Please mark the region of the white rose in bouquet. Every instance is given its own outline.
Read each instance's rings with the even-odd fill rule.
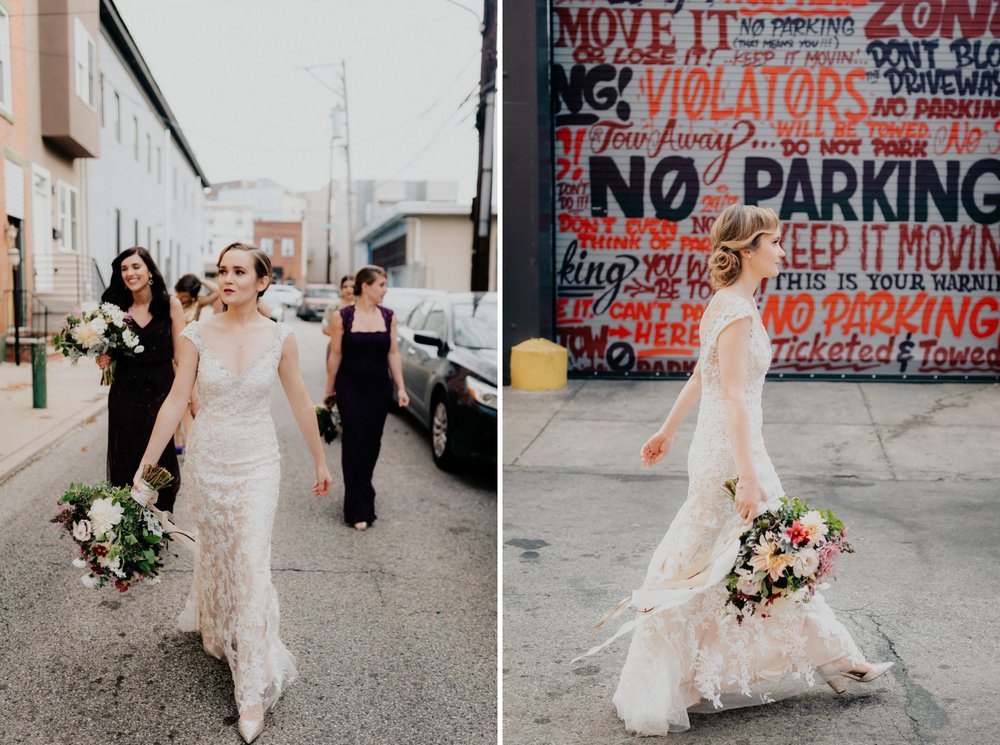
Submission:
[[[803,548],[796,553],[793,565],[793,571],[796,577],[809,577],[814,575],[819,565],[819,555],[813,548]]]
[[[99,538],[121,521],[123,514],[123,508],[108,497],[94,500],[88,513],[91,523],[92,532],[95,537]]]
[[[127,347],[134,349],[137,345],[139,340],[136,334],[129,329],[126,328],[122,333],[122,337]]]
[[[102,336],[108,330],[108,324],[102,316],[97,316],[89,321],[88,326],[97,334]]]

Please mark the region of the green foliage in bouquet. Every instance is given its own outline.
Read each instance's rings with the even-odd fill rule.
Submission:
[[[806,601],[813,595],[819,582],[832,576],[836,568],[836,559],[842,553],[854,553],[846,539],[847,531],[843,524],[832,512],[813,509],[800,497],[781,497],[779,508],[756,515],[749,528],[740,536],[740,546],[734,566],[726,582],[729,593],[727,604],[735,610],[738,622],[742,623],[744,617],[759,614],[763,619],[768,616],[764,611],[783,598]],[[724,481],[723,490],[735,500],[738,478]]]
[[[83,583],[89,587],[102,587],[111,581],[121,593],[144,578],[156,583],[162,564],[161,557],[170,540],[156,516],[133,499],[128,488],[116,487],[106,482],[94,484],[72,484],[57,502],[61,505],[60,512],[50,521],[59,525],[75,542],[80,556],[73,562],[76,567],[90,569],[82,578]]]

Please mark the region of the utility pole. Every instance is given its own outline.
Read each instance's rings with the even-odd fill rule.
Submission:
[[[344,149],[346,162],[347,184],[348,247],[349,266],[353,267],[354,245],[354,230],[353,183],[351,173],[350,138],[347,88],[346,79],[346,60],[342,59],[341,65],[342,96],[344,117],[345,135]]]
[[[492,226],[492,200],[494,145],[494,135],[497,53],[497,0],[485,0],[482,33],[483,37],[480,88],[480,100],[476,122],[480,135],[477,194],[474,202],[472,218],[474,222],[471,279],[470,286],[473,291],[486,291],[489,287],[490,253],[490,241]]]
[[[331,112],[331,124],[332,128],[331,133],[329,163],[327,198],[326,223],[326,251],[325,284],[331,284],[332,240],[332,232],[333,228],[332,219],[332,209],[333,175],[335,140],[336,130],[336,111],[334,108]]]
[[[353,184],[351,174],[349,120],[346,77],[346,60],[342,59],[339,63],[306,66],[301,68],[307,72],[339,99],[331,110],[331,118],[332,130],[330,146],[330,160],[327,196],[327,236],[326,283],[331,284],[332,272],[333,242],[332,232],[333,228],[332,215],[333,180],[334,153],[337,139],[341,139],[339,114],[343,112],[344,122],[344,143],[347,177],[347,203],[348,265],[352,264],[354,231],[353,224]],[[316,68],[339,67],[341,86],[339,90],[328,83],[313,71]]]

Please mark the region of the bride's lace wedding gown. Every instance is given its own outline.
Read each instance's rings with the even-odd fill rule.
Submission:
[[[765,617],[751,616],[738,625],[735,615],[724,610],[727,593],[724,581],[699,592],[682,604],[637,618],[626,661],[613,702],[629,730],[651,735],[686,730],[689,726],[688,709],[705,710],[765,703],[776,682],[792,676],[810,685],[819,679],[816,669],[844,658],[857,665],[864,658],[844,626],[837,620],[819,592],[808,602],[786,602]],[[703,557],[719,553],[720,542],[738,534],[744,525],[731,499],[722,490],[723,481],[738,475],[727,431],[726,406],[722,390],[717,344],[720,333],[737,319],[752,319],[745,396],[749,412],[753,459],[760,482],[769,498],[767,507],[776,507],[784,492],[762,439],[762,388],[771,357],[770,342],[753,302],[737,296],[716,294],[707,307],[701,323],[700,369],[702,388],[697,424],[688,458],[689,484],[687,497],[651,559],[641,592],[661,589]]]
[[[179,623],[183,631],[200,631],[205,652],[228,662],[232,673],[236,703],[240,714],[268,709],[296,677],[295,659],[279,639],[279,604],[270,574],[271,534],[278,500],[280,475],[278,441],[268,408],[284,340],[292,330],[284,324],[277,324],[274,341],[239,376],[229,371],[206,343],[198,321],[191,322],[181,334],[195,345],[199,355],[197,384],[200,408],[188,440],[182,492],[197,529],[196,560],[192,587]]]

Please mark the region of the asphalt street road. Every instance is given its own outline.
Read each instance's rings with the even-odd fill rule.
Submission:
[[[446,474],[432,464],[426,432],[405,416],[389,415],[375,480],[379,521],[363,534],[342,524],[339,441],[325,446],[335,486],[323,501],[311,496],[312,463],[277,384],[271,404],[281,445],[281,497],[273,538],[272,572],[282,607],[281,636],[298,661],[299,679],[269,713],[260,743],[492,743],[496,741],[496,475],[493,467]],[[85,589],[71,564],[73,549],[48,520],[57,511],[56,499],[70,482],[103,479],[107,417],[102,415],[0,487],[0,743],[77,745],[87,743],[239,743],[229,667],[201,652],[199,635],[178,632],[174,623],[190,585],[192,561],[183,548],[168,563],[162,584],[118,591]],[[322,394],[325,341],[317,325],[291,320],[299,341],[306,384],[316,401]]]
[[[1000,514],[997,510],[1000,457],[996,426],[1000,412],[1000,387],[993,385],[913,385],[796,382],[765,386],[765,442],[788,494],[805,496],[815,505],[833,510],[849,527],[856,554],[841,558],[841,573],[824,596],[869,659],[896,662],[890,674],[868,685],[849,682],[842,697],[821,685],[769,706],[690,716],[692,728],[675,739],[688,745],[920,745],[934,743],[989,745],[1000,742],[998,600],[994,589],[1000,578]],[[633,745],[641,740],[625,731],[611,701],[628,647],[627,638],[574,665],[569,661],[612,634],[629,613],[592,636],[596,621],[641,583],[650,555],[687,495],[686,457],[695,418],[693,412],[668,457],[650,471],[639,467],[639,448],[660,423],[682,384],[676,382],[575,380],[563,391],[543,394],[505,390],[504,405],[503,688],[505,745]]]

